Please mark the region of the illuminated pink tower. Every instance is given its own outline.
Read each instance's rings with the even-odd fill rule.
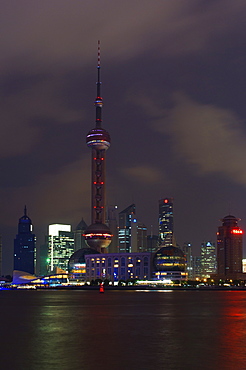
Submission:
[[[105,206],[106,202],[105,195],[105,166],[106,162],[105,157],[106,151],[110,146],[110,136],[108,132],[102,128],[102,111],[103,103],[101,95],[100,68],[100,41],[98,41],[98,63],[97,68],[98,72],[97,87],[97,96],[94,103],[96,110],[96,127],[89,132],[86,138],[87,146],[92,149],[92,168],[91,175],[92,173],[91,194],[91,224],[87,229],[84,234],[87,245],[92,248],[100,252],[104,252],[106,247],[108,247],[111,242],[112,234],[109,229],[105,224]]]

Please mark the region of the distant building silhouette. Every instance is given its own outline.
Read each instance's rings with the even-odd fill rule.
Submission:
[[[174,233],[173,226],[173,198],[164,198],[159,200],[159,240],[160,244],[168,246],[173,244],[173,231]]]
[[[87,244],[86,244],[84,235],[85,231],[86,230],[88,226],[87,225],[83,219],[82,217],[82,219],[78,225],[77,226],[74,232],[74,250],[76,251],[82,248],[88,248]]]
[[[238,227],[238,223],[239,219],[231,215],[228,215],[222,219],[222,226],[218,226],[217,239],[217,270],[218,276],[224,279],[236,279],[241,277],[242,271],[242,263],[243,253],[242,244],[243,234],[243,230]]]
[[[113,235],[112,236],[112,240],[108,248],[108,253],[115,253],[119,252],[119,248],[118,231],[118,227],[117,216],[118,218],[117,206],[113,205],[107,207],[107,219],[106,223]]]
[[[187,242],[185,243],[184,244],[182,248],[181,248],[185,255],[186,259],[186,268],[188,276],[189,277],[187,278],[192,280],[194,277],[194,265],[193,260],[192,247],[191,243]]]
[[[27,209],[25,206],[24,210],[24,214],[19,220],[18,229],[18,233],[14,241],[14,270],[18,270],[27,272],[31,274],[35,274],[36,260],[36,238],[34,233],[32,233],[33,227],[31,219],[27,215]]]
[[[137,222],[137,251],[140,252],[147,252],[147,228],[145,224],[140,222]]]
[[[154,235],[150,234],[152,235],[147,235],[147,252],[156,252],[159,246],[159,239],[158,235]]]

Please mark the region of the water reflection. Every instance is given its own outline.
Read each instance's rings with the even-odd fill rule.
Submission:
[[[103,370],[160,369],[175,370],[198,369],[231,369],[235,367],[242,369],[246,367],[246,358],[244,352],[246,341],[246,294],[242,292],[159,291],[143,292],[128,292],[106,291],[104,295],[95,291],[11,291],[0,295],[0,321],[2,330],[5,334],[5,339],[0,348],[2,369],[46,369],[75,369],[95,370],[99,368]],[[13,355],[9,355],[10,347]]]

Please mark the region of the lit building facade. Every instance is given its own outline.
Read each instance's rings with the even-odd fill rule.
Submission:
[[[106,152],[110,145],[111,141],[109,133],[104,129],[102,127],[102,114],[103,100],[101,96],[100,67],[100,44],[98,41],[98,63],[97,68],[98,72],[97,87],[97,95],[94,104],[96,108],[96,126],[87,134],[86,141],[87,145],[91,150],[92,154],[91,181],[91,225],[86,230],[84,234],[86,242],[89,247],[101,252],[111,244],[112,234],[105,222],[106,191],[106,175],[105,171],[106,161]]]
[[[26,206],[24,210],[24,214],[19,220],[18,229],[18,233],[14,241],[14,270],[24,271],[33,274],[35,273],[36,263],[36,237],[33,232],[33,227],[31,219],[27,215],[27,211]]]
[[[120,253],[112,254],[100,254],[96,255],[94,254],[85,256],[86,264],[86,280],[91,281],[96,279],[100,279],[104,280],[107,279],[113,282],[117,282],[120,280],[138,279],[141,280],[145,279],[149,280],[152,274],[151,261],[151,253],[130,253],[118,254]]]
[[[159,227],[159,240],[160,244],[165,245],[172,245],[173,243],[173,198],[164,198],[159,200],[159,223],[158,221]]]
[[[135,204],[132,204],[119,213],[119,230],[118,234],[119,242],[119,252],[122,253],[126,253],[137,252],[137,227],[136,208]]]
[[[155,254],[153,260],[153,278],[157,280],[170,280],[174,281],[187,280],[186,265],[186,258],[182,250],[178,248],[171,245],[167,246],[163,245]]]
[[[215,244],[210,241],[206,241],[201,244],[201,277],[204,278],[209,278],[211,275],[216,274],[217,268],[216,249]]]
[[[55,268],[58,268],[67,271],[68,267],[68,262],[70,257],[74,251],[74,234],[71,229],[71,225],[57,224],[53,224],[48,226],[48,259],[47,263],[49,272],[53,272]]]
[[[222,219],[222,226],[218,226],[217,239],[217,272],[218,276],[224,279],[232,279],[240,277],[242,273],[243,242],[243,230],[239,228],[238,223],[239,219],[231,215],[228,215]]]

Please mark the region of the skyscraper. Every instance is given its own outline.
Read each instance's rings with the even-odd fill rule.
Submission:
[[[118,232],[118,224],[117,220],[118,216],[117,207],[116,205],[112,206],[112,205],[107,207],[107,224],[111,232],[113,233],[112,240],[108,248],[108,252],[111,253],[115,253],[119,252]]]
[[[173,243],[173,198],[165,198],[159,200],[159,240],[160,244],[165,245],[172,245]]]
[[[184,244],[182,248],[181,248],[185,255],[186,259],[186,268],[188,276],[188,279],[192,279],[194,278],[193,269],[193,262],[192,247],[191,243],[187,242],[185,243]]]
[[[86,230],[88,226],[87,225],[83,219],[82,217],[82,219],[78,225],[77,226],[74,232],[74,250],[76,251],[82,248],[87,248],[84,235],[85,231]]]
[[[242,272],[242,240],[243,230],[238,227],[238,223],[239,219],[231,215],[228,215],[222,219],[222,226],[218,226],[217,239],[217,272],[220,277],[224,279],[237,279]]]
[[[216,273],[217,262],[216,259],[216,252],[215,243],[210,242],[212,241],[206,241],[208,242],[203,242],[201,245],[201,277],[207,278]]]
[[[31,219],[27,215],[27,210],[26,205],[24,209],[24,214],[19,220],[18,229],[18,233],[14,241],[14,270],[18,270],[27,272],[31,274],[35,274],[36,260],[36,239],[35,234],[32,233],[33,227]]]
[[[136,213],[136,208],[135,204],[132,204],[119,213],[119,251],[120,253],[124,253],[137,252],[137,239],[137,221],[135,211]]]
[[[100,43],[98,40],[98,63],[97,68],[98,72],[97,87],[97,95],[94,104],[96,108],[96,127],[89,132],[86,138],[87,145],[92,151],[92,165],[91,172],[92,176],[91,189],[91,224],[84,233],[88,246],[97,250],[100,252],[110,244],[112,237],[112,235],[109,229],[105,224],[105,207],[106,203],[105,194],[105,182],[106,178],[105,174],[106,156],[106,151],[110,146],[110,135],[106,130],[102,128],[102,112],[103,102],[100,89],[101,85],[100,78]]]
[[[59,268],[67,272],[68,266],[68,262],[70,257],[74,251],[74,235],[71,229],[71,225],[57,224],[53,224],[48,226],[48,247],[49,245],[48,254],[48,271],[53,272],[55,268]]]

